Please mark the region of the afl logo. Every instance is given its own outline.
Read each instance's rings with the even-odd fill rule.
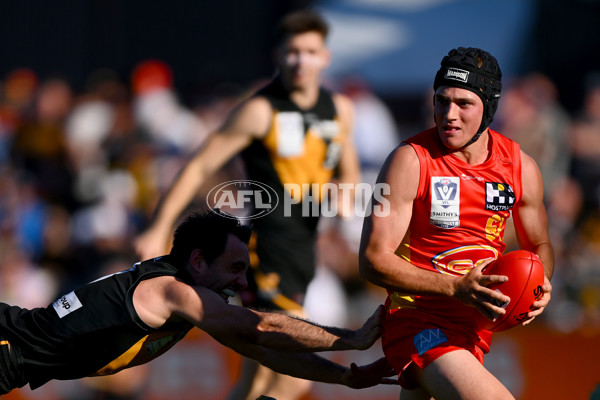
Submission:
[[[490,246],[469,245],[456,248],[445,251],[434,256],[431,261],[434,268],[443,274],[455,276],[461,276],[467,274],[470,270],[479,265],[485,260],[489,258],[497,259],[499,255],[498,250]]]
[[[279,198],[275,190],[268,185],[257,181],[249,180],[235,180],[222,183],[212,188],[207,195],[206,201],[211,210],[217,208],[225,211],[228,209],[232,211],[232,218],[237,218],[243,220],[260,218],[270,214],[277,206],[279,202]]]

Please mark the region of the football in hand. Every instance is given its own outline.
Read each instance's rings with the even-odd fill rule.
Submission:
[[[509,277],[507,282],[493,284],[488,286],[491,290],[496,290],[509,297],[511,301],[506,304],[497,304],[505,309],[506,313],[500,316],[494,321],[489,320],[481,315],[481,326],[485,329],[496,332],[509,329],[525,321],[533,303],[543,297],[544,268],[538,256],[531,252],[523,250],[516,250],[504,254],[484,268],[482,273],[486,275],[503,275]]]

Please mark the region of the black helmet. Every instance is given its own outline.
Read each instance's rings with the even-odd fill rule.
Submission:
[[[469,145],[477,140],[481,134],[492,122],[497,109],[502,85],[501,82],[502,74],[496,58],[489,53],[478,48],[468,48],[460,47],[451,51],[441,60],[441,66],[436,75],[433,87],[435,91],[441,86],[459,87],[474,92],[482,99],[484,107],[483,118],[479,129],[474,136],[465,146]]]

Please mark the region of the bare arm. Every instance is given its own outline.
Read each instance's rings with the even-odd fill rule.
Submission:
[[[371,346],[380,335],[384,316],[383,307],[379,307],[360,329],[356,330],[320,326],[311,322],[277,313],[264,313],[228,304],[216,293],[200,286],[192,287],[172,277],[165,276],[150,279],[140,282],[133,295],[134,306],[140,318],[149,326],[160,327],[168,320],[175,318],[187,320],[219,340],[228,343],[237,343],[241,346],[248,345],[257,345],[283,351],[322,351],[355,349],[362,350]]]
[[[359,258],[360,272],[364,278],[377,285],[400,293],[438,295],[455,297],[466,304],[481,309],[488,309],[496,313],[503,314],[504,310],[494,305],[492,299],[507,301],[507,297],[486,287],[490,283],[503,281],[503,277],[482,275],[481,270],[484,264],[459,278],[432,272],[416,267],[395,254],[396,250],[407,232],[412,215],[412,206],[417,194],[420,172],[419,160],[413,148],[407,145],[397,148],[383,165],[378,182],[390,184],[390,195],[385,197],[389,200],[389,213],[379,217],[373,212],[364,221]],[[382,206],[384,204],[375,202],[371,207]]]
[[[142,281],[135,290],[133,297],[134,306],[140,318],[149,326],[157,328],[174,319],[185,319],[211,335],[219,342],[245,356],[253,358],[277,372],[315,381],[343,384],[355,388],[369,387],[381,383],[397,383],[397,381],[384,378],[396,374],[383,359],[366,366],[348,368],[308,352],[330,350],[365,349],[371,346],[381,333],[384,311],[381,305],[360,329],[355,331],[341,328],[324,327],[296,318],[289,317],[282,314],[256,312],[242,307],[229,305],[217,294],[203,287],[192,287],[172,277],[163,276]]]
[[[334,384],[341,384],[356,389],[370,387],[381,383],[386,384],[398,384],[398,380],[386,378],[397,374],[389,365],[384,358],[365,366],[358,367],[354,364],[349,368],[336,363],[312,353],[292,353],[280,352],[259,346],[244,346],[238,350],[237,343],[224,343],[223,344],[234,349],[244,356],[252,358],[258,361],[263,365],[279,373],[288,375],[303,379]]]
[[[526,154],[521,151],[522,169],[522,179],[523,193],[521,202],[517,206],[513,214],[519,248],[536,253],[540,258],[544,266],[545,272],[544,296],[533,304],[535,308],[529,314],[530,318],[524,324],[531,322],[533,318],[542,313],[550,300],[552,287],[550,283],[554,270],[554,254],[548,232],[548,220],[543,200],[543,184],[541,174],[534,160]]]
[[[361,329],[355,331],[347,329],[321,326],[308,321],[278,313],[264,313],[241,307],[225,304],[220,297],[205,289],[196,289],[203,301],[201,315],[194,315],[196,311],[189,308],[189,302],[184,306],[188,309],[187,318],[200,328],[219,340],[235,343],[241,347],[257,345],[268,348],[283,351],[298,351],[302,352],[343,350],[356,349],[362,350],[371,346],[381,333],[383,318],[383,307],[378,308]],[[214,294],[214,299],[208,300]],[[239,347],[235,350],[241,351]]]
[[[270,123],[270,104],[263,98],[253,98],[234,111],[220,130],[211,134],[204,144],[192,157],[182,170],[161,200],[156,210],[154,219],[150,228],[139,236],[135,242],[136,251],[143,260],[164,254],[173,225],[179,216],[192,200],[205,180],[239,152],[250,144],[254,138],[260,137],[266,133]]]

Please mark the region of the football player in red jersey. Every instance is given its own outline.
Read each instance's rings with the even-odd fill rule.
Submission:
[[[547,217],[543,202],[542,177],[534,160],[519,149],[519,145],[489,128],[498,104],[502,75],[496,59],[488,52],[475,48],[459,48],[450,51],[443,59],[434,81],[434,117],[436,126],[410,138],[391,153],[379,174],[379,182],[390,184],[389,211],[385,217],[372,214],[365,218],[360,253],[360,268],[362,277],[388,290],[387,313],[382,340],[383,349],[388,361],[400,375],[402,386],[401,399],[513,399],[511,393],[482,364],[484,354],[489,351],[491,332],[478,327],[473,313],[480,312],[492,319],[505,311],[497,305],[509,300],[507,296],[485,287],[491,283],[505,281],[509,277],[496,275],[482,275],[481,269],[507,249],[503,237],[506,221],[512,212],[520,248],[537,253],[545,267],[544,296],[533,305],[525,325],[542,312],[550,299],[551,286],[549,281],[553,273],[553,250],[548,236]],[[382,207],[374,198],[372,207]]]

